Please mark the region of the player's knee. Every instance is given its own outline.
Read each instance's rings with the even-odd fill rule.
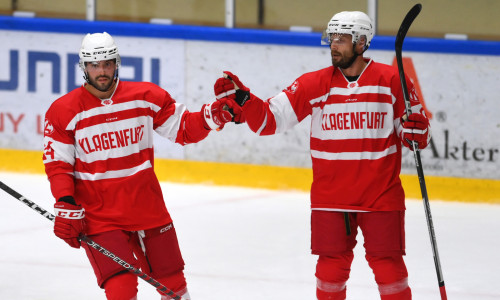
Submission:
[[[333,256],[319,256],[316,267],[316,277],[322,280],[330,282],[340,282],[347,281],[350,271],[351,264],[353,259],[353,252],[346,252],[341,254]]]
[[[402,255],[384,256],[368,255],[367,253],[366,258],[375,275],[375,279],[377,283],[382,284],[394,282],[399,281],[408,277],[407,271]]]
[[[366,255],[367,260],[374,273],[376,282],[377,282],[381,298],[385,300],[390,300],[411,299],[411,291],[408,282],[408,274],[402,255],[388,256],[382,256]]]
[[[138,283],[137,276],[131,273],[127,272],[113,276],[107,280],[104,284],[105,293],[108,300],[133,300],[137,299],[138,288]]]
[[[317,286],[316,292],[317,298],[321,300],[326,299],[336,300],[338,299],[343,300],[346,296],[346,284],[349,277],[350,269],[353,257],[353,252],[347,252],[345,253],[333,256],[319,256],[316,268]]]
[[[185,277],[183,272],[182,270],[180,271],[175,273],[158,279],[159,282],[172,291],[177,295],[182,297],[185,299],[190,299],[189,296],[187,289],[187,285]],[[172,299],[171,297],[162,294],[162,300],[167,300]]]

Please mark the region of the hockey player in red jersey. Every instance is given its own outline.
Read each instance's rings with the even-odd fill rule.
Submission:
[[[373,36],[371,20],[364,12],[345,12],[336,13],[328,23],[324,39],[330,46],[332,66],[300,76],[294,83],[277,95],[264,101],[249,92],[236,75],[228,72],[216,82],[214,88],[217,99],[230,98],[243,107],[243,116],[250,129],[260,135],[270,135],[280,133],[294,126],[311,115],[310,150],[313,172],[313,182],[311,188],[311,243],[312,253],[319,256],[316,267],[317,286],[316,291],[317,299],[346,299],[346,282],[349,277],[358,228],[363,232],[367,260],[375,276],[382,300],[411,299],[407,270],[403,258],[405,254],[405,236],[404,225],[405,197],[400,178],[402,144],[410,148],[408,141],[416,141],[421,149],[425,148],[430,139],[429,122],[418,99],[411,81],[407,80],[411,96],[412,114],[406,119],[404,100],[398,72],[395,68],[363,57],[363,53],[368,49]]]
[[[153,131],[174,142],[183,145],[203,140],[211,130],[222,128],[233,116],[222,107],[233,105],[226,99],[218,100],[202,107],[201,112],[189,112],[183,104],[176,103],[166,91],[153,83],[120,81],[118,75],[121,59],[113,38],[105,32],[85,35],[79,52],[80,66],[84,73],[85,84],[53,102],[45,115],[44,148],[43,160],[53,195],[57,201],[54,206],[56,215],[54,229],[54,234],[76,249],[80,247],[79,234],[85,234],[124,260],[133,264],[185,299],[189,299],[186,282],[183,272],[184,264],[171,218],[166,208],[159,183],[154,172]],[[107,299],[120,300],[136,299],[138,282],[137,277],[86,244],[82,244],[94,270],[99,286],[104,289]],[[240,108],[236,105],[231,110],[237,113]],[[170,299],[167,295],[162,295],[160,299]]]

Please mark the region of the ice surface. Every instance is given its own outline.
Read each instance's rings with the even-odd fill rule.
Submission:
[[[167,206],[173,218],[185,262],[189,290],[193,300],[230,299],[242,300],[267,299],[315,299],[315,257],[310,254],[309,193],[228,187],[162,183]],[[93,272],[82,249],[72,249],[52,234],[52,223],[6,193],[0,190],[0,206],[2,213],[0,220],[0,299],[56,300],[105,299],[103,291],[97,286]],[[433,201],[429,190],[432,213],[444,278],[449,299],[458,300],[483,299],[500,299],[500,205],[474,204]],[[422,201],[418,199],[407,201],[406,235],[407,251],[406,261],[409,272],[409,282],[413,292],[413,299],[431,300],[440,298],[430,241]],[[0,173],[0,180],[37,204],[52,211],[53,200],[45,176],[7,173]],[[365,260],[360,234],[348,286],[348,299],[379,299],[378,292],[372,273]],[[154,288],[140,279],[139,299],[160,299]]]

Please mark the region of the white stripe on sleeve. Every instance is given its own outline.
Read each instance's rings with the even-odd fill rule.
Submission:
[[[270,109],[274,116],[276,121],[276,133],[280,133],[285,131],[291,128],[299,123],[296,115],[287,96],[284,92],[280,92],[279,94],[269,100]]]
[[[175,110],[174,114],[169,117],[163,124],[155,129],[156,132],[162,136],[170,140],[175,143],[176,137],[181,125],[182,116],[186,110],[186,105],[179,103],[175,103]]]
[[[51,138],[45,135],[44,140],[44,145],[48,145],[49,142],[51,147],[54,151],[54,159],[49,155],[45,155],[44,163],[48,163],[56,161],[61,161],[69,164],[74,166],[75,160],[75,149],[74,145],[62,143]]]

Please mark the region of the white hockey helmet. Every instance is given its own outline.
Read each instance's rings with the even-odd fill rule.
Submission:
[[[117,68],[121,65],[121,59],[116,45],[113,38],[106,32],[98,33],[88,34],[83,38],[81,46],[79,53],[80,58],[79,63],[80,68],[85,72],[85,62],[93,62],[114,59],[116,59]]]
[[[323,35],[322,43],[329,45],[331,43],[332,35],[335,34],[348,34],[352,36],[352,40],[353,44],[357,43],[362,35],[366,37],[366,45],[364,50],[368,49],[374,34],[374,32],[371,19],[365,13],[358,11],[344,11],[338,13],[334,15],[328,23],[327,27]]]

